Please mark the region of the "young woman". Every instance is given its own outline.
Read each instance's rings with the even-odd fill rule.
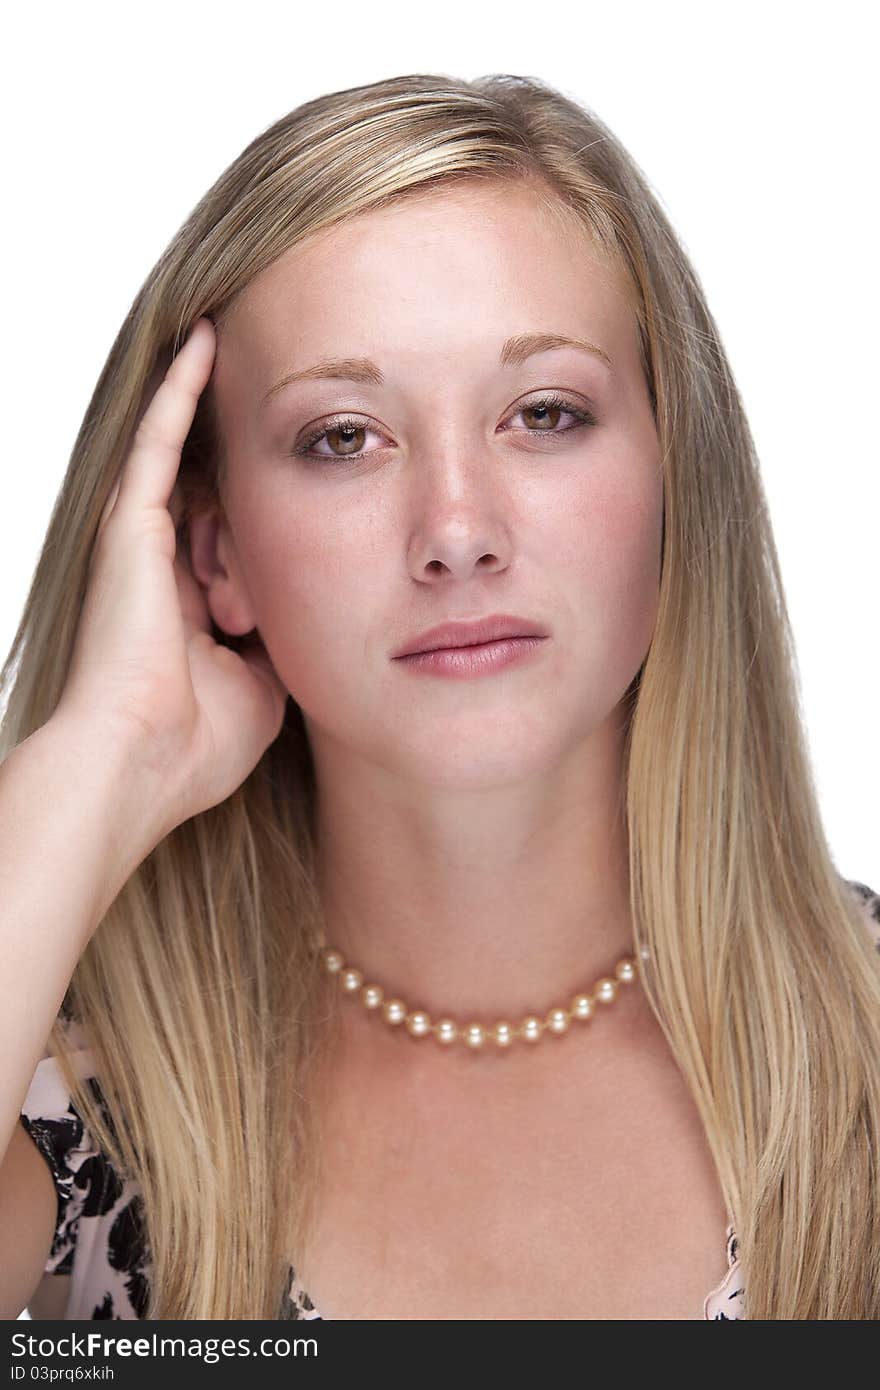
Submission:
[[[331,94],[301,106],[255,139],[199,203],[135,299],[85,415],[9,660],[0,789],[0,1052],[0,1312],[90,1318],[872,1318],[880,1316],[878,1172],[880,1117],[880,898],[836,869],[823,828],[798,703],[795,651],[756,457],[733,377],[696,276],[645,177],[599,119],[538,80],[499,75],[472,82],[419,73]]]

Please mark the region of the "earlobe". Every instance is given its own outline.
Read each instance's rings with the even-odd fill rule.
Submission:
[[[256,628],[256,616],[240,571],[228,523],[218,510],[191,515],[188,522],[190,566],[194,576],[203,589],[211,617],[217,626],[230,636],[242,636]]]

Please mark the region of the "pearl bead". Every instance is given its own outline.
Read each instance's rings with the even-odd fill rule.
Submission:
[[[594,998],[600,1002],[605,1003],[611,1003],[616,997],[619,986],[617,980],[608,977],[604,977],[597,981],[593,991]]]
[[[387,1022],[393,1025],[399,1024],[403,1022],[406,1016],[406,1007],[402,1000],[392,999],[385,1002],[382,1009],[383,1016]]]
[[[577,1018],[581,1020],[589,1019],[594,1014],[594,1004],[591,995],[587,993],[577,994],[572,1000],[570,1007],[572,1014]]]
[[[415,1011],[408,1015],[406,1021],[406,1025],[409,1032],[414,1036],[418,1037],[423,1036],[431,1031],[431,1021],[427,1013],[423,1011]]]
[[[557,1007],[550,1009],[543,1020],[535,1015],[528,1015],[516,1028],[504,1019],[489,1028],[478,1022],[472,1022],[461,1029],[453,1019],[443,1018],[433,1025],[426,1011],[419,1009],[409,1012],[405,1003],[396,997],[385,1001],[383,989],[375,983],[365,984],[362,971],[346,965],[341,951],[324,945],[322,936],[319,958],[328,973],[338,975],[344,991],[351,994],[358,992],[365,1007],[374,1011],[379,1009],[386,1022],[393,1026],[405,1021],[407,1029],[412,1036],[419,1037],[432,1033],[441,1044],[449,1045],[460,1039],[473,1051],[482,1048],[487,1040],[493,1040],[499,1048],[509,1047],[516,1038],[536,1043],[546,1031],[560,1035],[568,1030],[572,1019],[585,1020],[592,1018],[597,1003],[612,1003],[618,995],[621,984],[632,983],[637,977],[635,960],[631,957],[621,958],[614,967],[614,976],[597,979],[592,992],[583,991],[573,996],[569,1008]],[[641,958],[648,958],[649,952],[642,947]]]
[[[567,1031],[569,1027],[570,1021],[567,1011],[558,1007],[551,1010],[546,1016],[545,1025],[549,1030],[555,1034],[561,1034]]]

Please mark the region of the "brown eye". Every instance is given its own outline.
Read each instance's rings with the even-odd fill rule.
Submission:
[[[534,434],[564,434],[585,426],[594,426],[597,422],[592,413],[555,393],[552,393],[522,405],[516,413],[527,419],[526,432]],[[577,423],[558,429],[557,427],[561,415],[571,415]],[[537,421],[535,425],[528,424],[527,416]]]
[[[340,441],[341,445],[340,453],[344,455],[359,452],[363,445],[363,440],[368,432],[365,428],[355,425],[340,425],[325,431],[323,436],[333,448],[334,437]]]
[[[326,420],[296,445],[291,451],[294,456],[302,456],[311,462],[356,460],[361,457],[366,436],[374,432],[366,421],[353,418],[343,418],[335,420]],[[314,447],[321,441],[326,441],[329,450],[318,450]]]
[[[547,430],[552,430],[562,412],[560,407],[552,405],[536,404],[524,407],[521,413],[525,419],[529,416],[538,417],[539,423],[536,428],[543,432]],[[529,428],[534,427],[529,424]]]

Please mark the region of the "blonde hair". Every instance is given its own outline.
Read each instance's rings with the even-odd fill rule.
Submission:
[[[10,688],[0,750],[3,755],[49,719],[64,687],[100,513],[150,394],[193,320],[206,313],[219,324],[252,278],[305,237],[399,198],[471,181],[524,180],[567,227],[577,225],[620,272],[630,291],[662,451],[664,514],[660,606],[650,651],[628,694],[624,782],[635,947],[644,990],[699,1110],[738,1240],[751,1319],[880,1317],[878,1182],[880,969],[854,897],[835,867],[823,828],[803,728],[793,638],[755,450],[736,385],[698,280],[656,197],[630,155],[595,115],[538,79],[496,74],[474,81],[416,73],[329,94],[301,105],[254,139],[195,207],[140,290],[109,354],[76,440],[2,680]],[[313,872],[313,765],[300,709],[291,698],[282,731],[242,786],[224,802],[184,823],[158,845],[121,891],[78,962],[61,1013],[82,1022],[94,1049],[108,1116],[67,1065],[61,1018],[50,1039],[80,1114],[116,1164],[139,1183],[152,1270],[147,1316],[174,1319],[283,1317],[291,1251],[308,1228],[319,1147],[299,1087],[321,1031],[314,950],[322,925]],[[185,447],[179,479],[190,508],[216,488],[223,457],[209,385]],[[178,539],[186,554],[186,512]]]

